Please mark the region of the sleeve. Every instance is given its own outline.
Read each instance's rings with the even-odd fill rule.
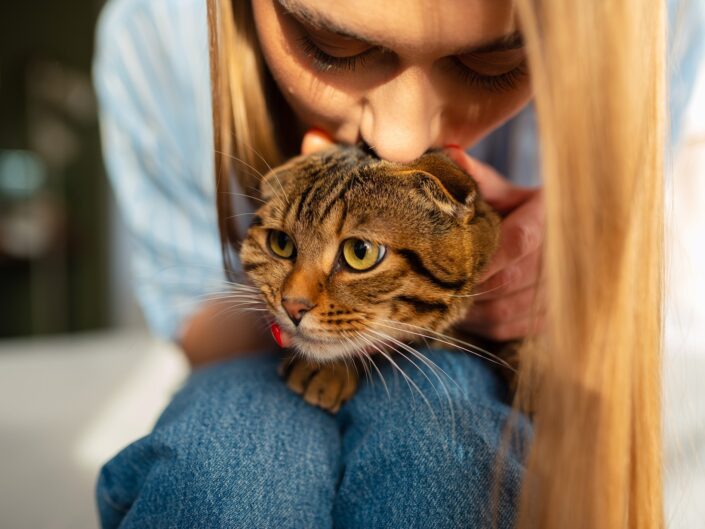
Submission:
[[[162,338],[177,339],[183,322],[195,309],[205,294],[223,288],[224,276],[215,207],[212,152],[211,111],[205,2],[198,0],[111,0],[99,19],[93,75],[100,106],[100,119],[104,156],[109,178],[131,242],[132,275],[137,297],[151,330]]]
[[[673,151],[677,148],[683,129],[683,123],[684,113],[693,93],[697,74],[705,59],[705,3],[701,0],[668,0],[669,33],[667,55],[667,72],[669,83],[669,90],[670,146]]]

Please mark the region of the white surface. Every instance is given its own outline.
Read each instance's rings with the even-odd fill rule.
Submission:
[[[93,334],[69,338],[59,338],[25,341],[0,342],[0,527],[4,529],[86,529],[97,527],[93,490],[99,467],[123,447],[147,432],[186,373],[186,366],[179,352],[168,345],[154,340],[141,331],[112,334]]]
[[[687,113],[686,130],[682,147],[675,159],[671,187],[667,202],[667,238],[669,251],[667,261],[666,348],[664,359],[664,379],[665,487],[667,528],[676,529],[705,529],[705,71],[702,70],[693,99]]]

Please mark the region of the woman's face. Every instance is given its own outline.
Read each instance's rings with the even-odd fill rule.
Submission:
[[[532,96],[522,40],[518,30],[511,0],[252,0],[256,27],[266,61],[283,94],[304,126],[323,128],[338,141],[349,143],[364,141],[383,159],[402,162],[414,160],[430,148],[453,144],[467,148],[522,108]]]

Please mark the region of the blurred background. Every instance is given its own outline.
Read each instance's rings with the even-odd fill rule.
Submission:
[[[0,15],[0,529],[97,528],[92,489],[100,465],[129,442],[145,434],[188,370],[175,347],[150,337],[130,290],[129,247],[105,177],[101,158],[96,102],[90,78],[95,22],[104,2],[100,0],[3,0]],[[669,298],[667,319],[666,384],[666,455],[668,527],[695,528],[705,526],[705,402],[705,222],[705,70],[701,73],[683,122],[682,140],[669,165]]]
[[[104,0],[30,0],[22,2],[3,0],[0,4],[0,529],[97,528],[93,489],[99,466],[126,444],[145,433],[185,374],[186,366],[173,346],[150,338],[129,287],[129,246],[102,165],[96,103],[91,77],[95,24]]]

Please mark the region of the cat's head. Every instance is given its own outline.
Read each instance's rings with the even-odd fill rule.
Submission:
[[[339,358],[390,340],[386,336],[407,341],[425,329],[439,332],[458,319],[465,311],[478,276],[497,247],[500,220],[480,198],[475,182],[443,153],[429,153],[409,165],[381,161],[354,147],[337,147],[312,155],[298,157],[264,176],[260,191],[265,202],[258,211],[243,243],[240,260],[251,282],[257,287],[278,324],[292,335],[296,349],[316,360]]]

